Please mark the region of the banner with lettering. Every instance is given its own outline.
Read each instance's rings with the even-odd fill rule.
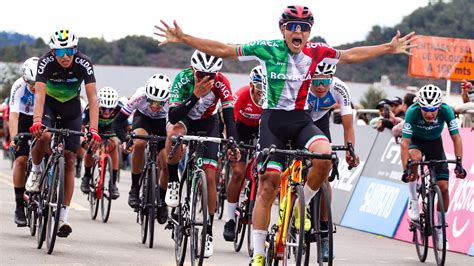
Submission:
[[[463,180],[454,178],[454,165],[450,165],[450,177],[449,181],[450,201],[449,209],[447,213],[447,230],[448,250],[470,254],[474,256],[474,148],[474,131],[468,128],[461,128],[460,132],[463,144],[463,164],[469,175]],[[409,225],[409,219],[406,213],[405,213],[400,223],[400,225],[394,238],[410,242],[412,241],[412,233],[408,231]],[[451,138],[447,130],[444,130],[442,135],[444,148],[447,158],[451,159],[455,158],[454,154],[454,150]]]

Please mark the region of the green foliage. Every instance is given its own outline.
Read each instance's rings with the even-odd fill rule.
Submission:
[[[360,100],[360,103],[364,108],[369,109],[375,109],[376,106],[380,100],[387,97],[386,93],[383,90],[370,86],[368,90],[363,94]]]
[[[20,76],[17,66],[11,64],[7,64],[0,68],[0,86],[1,84],[0,93],[0,100],[2,103],[5,98],[10,96],[11,88],[13,84]]]

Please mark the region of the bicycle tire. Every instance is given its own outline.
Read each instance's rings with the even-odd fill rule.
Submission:
[[[183,204],[182,199],[189,199],[189,195],[190,191],[187,189],[186,174],[181,179],[180,183],[179,196],[179,203],[177,207],[172,210],[175,214],[174,216],[177,218],[177,224],[174,225],[173,232],[173,239],[175,243],[175,258],[177,265],[183,265],[186,254],[186,251],[188,239],[189,236],[185,233],[185,227],[189,219],[189,210],[188,201]]]
[[[142,244],[145,244],[148,236],[148,221],[147,208],[144,207],[146,203],[146,199],[145,198],[148,193],[147,187],[148,185],[145,179],[146,177],[146,171],[144,171],[141,176],[140,179],[140,193],[141,193],[139,198],[140,200],[140,205],[138,208],[138,215],[141,227],[141,240]]]
[[[56,163],[53,178],[49,192],[48,217],[48,221],[46,241],[47,246],[48,250],[47,253],[50,254],[53,252],[57,235],[60,215],[63,204],[64,196],[64,157],[59,157]],[[53,202],[57,207],[52,206]]]
[[[331,201],[328,189],[326,185],[326,183],[323,183],[321,187],[323,195],[325,199],[328,221],[328,232],[329,248],[329,252],[328,265],[330,266],[333,264],[334,254],[334,240],[333,235],[334,231],[334,227],[332,219],[332,216]]]
[[[243,242],[244,239],[246,235],[246,231],[248,224],[243,222],[243,219],[245,214],[244,213],[246,210],[242,207],[239,211],[239,215],[236,216],[235,233],[234,242],[233,240],[234,247],[234,251],[239,252],[241,249]]]
[[[46,220],[48,210],[46,207],[47,196],[47,192],[48,188],[47,189],[46,175],[42,175],[42,180],[40,186],[41,187],[39,196],[37,209],[38,215],[38,225],[37,232],[38,230],[37,239],[37,249],[41,249],[44,241],[46,237],[46,232],[47,218]],[[50,172],[48,168],[47,167],[45,173],[46,173]]]
[[[146,205],[145,205],[148,209],[147,213],[148,219],[147,217],[148,223],[148,246],[149,248],[153,248],[154,242],[154,231],[156,215],[157,202],[156,191],[156,167],[153,163],[148,169],[149,173],[149,178],[148,176],[147,180],[152,182],[151,183],[148,189],[148,197]]]
[[[418,193],[418,198],[421,198],[422,205],[420,209],[419,220],[418,222],[416,221],[411,222],[410,227],[413,232],[413,240],[417,253],[418,258],[420,262],[425,262],[427,257],[428,249],[428,238],[427,217],[425,216],[429,215],[428,207],[427,204],[426,189],[425,187],[421,187]],[[422,186],[425,184],[422,182]]]
[[[36,232],[36,225],[38,217],[38,215],[35,207],[31,205],[32,197],[32,195],[30,195],[30,202],[28,203],[27,210],[27,220],[30,233],[31,236],[35,236]]]
[[[283,265],[288,265],[288,261],[292,256],[296,265],[301,265],[302,259],[303,249],[305,234],[304,228],[305,218],[305,204],[303,190],[302,185],[298,185],[294,187],[290,213],[290,217],[286,239],[284,239],[284,248]],[[296,222],[296,215],[295,208],[297,208],[300,218],[299,225],[297,229]],[[278,265],[278,261],[277,259],[275,265]]]
[[[100,202],[101,208],[101,216],[103,223],[107,223],[108,219],[109,219],[112,201],[111,193],[113,188],[112,162],[111,158],[108,154],[107,156],[104,163],[104,169],[101,171],[105,171],[104,178],[102,184],[102,189],[101,187],[102,193],[101,192],[102,197]]]
[[[208,197],[207,188],[207,183],[206,176],[203,170],[196,171],[192,181],[193,183],[192,190],[191,213],[190,234],[191,238],[190,241],[191,265],[195,265],[197,260],[197,265],[202,265],[204,257],[204,253],[206,240],[207,228],[207,213],[208,205],[207,201]],[[196,214],[199,212],[202,216],[201,222],[197,222]],[[199,233],[197,226],[201,226],[202,228]],[[201,212],[197,209],[200,208]]]
[[[222,164],[222,168],[218,173],[218,185],[217,192],[218,190],[217,199],[217,209],[216,211],[217,217],[220,221],[222,219],[224,212],[224,205],[227,198],[226,194],[229,177],[230,165],[226,156],[225,155],[223,163]]]
[[[267,235],[267,241],[268,245],[266,249],[265,264],[267,266],[273,266],[274,262],[278,263],[276,259],[275,261],[275,235],[272,233],[271,233]]]
[[[89,180],[89,185],[90,189],[88,195],[88,199],[90,208],[90,215],[92,220],[95,220],[98,214],[99,204],[100,199],[97,198],[97,189],[99,189],[98,185],[100,178],[100,165],[99,160],[95,159],[94,158],[94,162],[93,167],[91,171],[91,176]]]
[[[445,219],[444,204],[442,194],[440,189],[438,185],[433,185],[430,191],[430,208],[432,232],[432,241],[435,258],[437,265],[444,265],[446,256],[446,228]],[[441,230],[442,234],[442,239],[438,239],[437,230]],[[441,250],[437,249],[439,241],[442,241],[442,246]],[[437,213],[440,208],[441,210],[442,214],[439,218]],[[437,203],[437,209],[435,204],[435,203]]]

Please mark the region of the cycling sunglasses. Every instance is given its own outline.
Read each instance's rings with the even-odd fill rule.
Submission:
[[[434,112],[440,109],[438,108],[440,107],[421,107],[421,109],[425,112]]]
[[[209,77],[209,80],[214,80],[216,78],[217,74],[217,73],[206,72],[195,70],[195,74],[198,79],[202,79],[207,76]]]
[[[111,112],[116,108],[112,108],[100,107],[101,112]]]
[[[312,81],[312,85],[316,86],[316,87],[320,85],[325,86],[327,86],[331,84],[332,80],[332,78],[313,78]]]
[[[311,29],[311,24],[310,24],[306,22],[288,22],[282,25],[286,28],[286,30],[294,32],[299,32],[297,31],[304,32],[309,32]]]
[[[34,86],[35,85],[35,81],[28,80],[26,81],[29,85]]]
[[[62,48],[60,49],[53,49],[54,55],[60,57],[62,57],[67,54],[68,56],[72,56],[76,54],[77,52],[77,48]]]
[[[147,102],[151,105],[155,105],[160,106],[162,105],[162,101],[156,101],[151,99],[147,99]]]
[[[258,91],[262,91],[263,87],[263,84],[260,82],[252,82],[254,88]]]

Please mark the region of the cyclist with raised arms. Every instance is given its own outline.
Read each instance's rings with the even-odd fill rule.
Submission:
[[[329,141],[320,130],[315,127],[307,109],[307,97],[312,77],[317,65],[322,59],[327,58],[333,63],[357,63],[386,54],[405,53],[413,46],[409,44],[415,33],[413,32],[403,37],[398,32],[389,43],[373,46],[357,47],[342,51],[334,49],[323,43],[312,43],[308,41],[314,20],[312,13],[307,7],[292,5],[284,9],[279,21],[279,27],[284,39],[274,40],[262,40],[251,42],[247,44],[233,45],[196,37],[184,33],[175,21],[173,28],[161,20],[162,26],[155,26],[159,31],[156,35],[166,38],[160,45],[168,43],[184,43],[211,55],[223,58],[231,58],[245,60],[258,60],[261,64],[267,78],[264,90],[266,94],[260,126],[259,150],[274,144],[280,149],[284,149],[288,140],[292,140],[293,148],[300,149],[307,149],[312,152],[325,153],[330,153],[331,149]],[[265,261],[264,254],[265,243],[270,216],[271,206],[277,194],[284,157],[280,156],[273,156],[268,165],[267,171],[260,177],[256,202],[253,214],[253,226],[252,235],[254,246],[253,265],[264,265]],[[304,188],[304,193],[306,204],[310,201],[326,178],[331,167],[331,161],[313,160],[313,165],[308,174],[308,180]],[[259,155],[259,162],[262,163],[262,159]]]
[[[441,89],[434,85],[430,84],[422,87],[417,94],[417,102],[409,107],[406,114],[405,121],[402,131],[402,139],[400,144],[401,150],[401,158],[404,172],[402,180],[408,181],[409,193],[408,214],[411,220],[419,220],[418,199],[416,192],[416,187],[418,176],[418,172],[415,165],[411,170],[411,175],[407,177],[407,163],[408,159],[415,161],[421,161],[424,154],[426,160],[445,160],[446,156],[444,152],[441,134],[446,122],[454,147],[454,153],[458,162],[455,170],[456,178],[465,178],[466,172],[462,166],[462,159],[463,153],[462,142],[457,123],[455,119],[453,110],[450,106],[442,102],[443,98]],[[448,163],[436,165],[435,169],[437,182],[442,194],[445,211],[447,211],[449,206],[449,176]],[[438,239],[442,239],[442,231],[438,230]],[[443,213],[438,210],[438,220]],[[443,245],[443,241],[439,241],[439,245]]]
[[[61,127],[76,131],[81,131],[82,120],[79,94],[81,89],[81,84],[84,80],[89,105],[91,144],[92,149],[96,150],[101,141],[97,130],[98,124],[98,107],[95,77],[93,66],[89,58],[77,50],[78,40],[76,35],[67,29],[60,29],[52,34],[49,43],[50,51],[39,59],[35,88],[35,101],[33,119],[33,124],[30,128],[30,132],[34,134],[38,141],[32,149],[32,159],[33,163],[32,170],[25,189],[35,192],[39,191],[41,172],[40,164],[46,152],[50,150],[51,134],[43,131],[43,126],[54,127],[57,116],[61,116]],[[74,189],[75,162],[76,154],[80,145],[79,136],[67,136],[65,140],[65,165],[64,206],[60,213],[60,218],[58,232],[58,237],[66,237],[73,231],[67,220],[68,212]]]
[[[166,75],[160,74],[156,74],[149,78],[144,87],[138,88],[121,110],[115,119],[114,124],[115,132],[123,143],[126,139],[126,134],[125,129],[128,117],[134,112],[132,128],[133,133],[139,135],[149,135],[166,136],[166,127],[169,105],[169,100],[171,81]],[[128,203],[130,207],[135,208],[139,207],[139,182],[145,161],[145,149],[147,144],[147,140],[134,139],[132,148],[132,165],[131,174],[132,182],[129,194]],[[159,186],[160,198],[164,201],[168,179],[168,170],[166,164],[166,155],[163,149],[165,146],[165,142],[159,142],[157,154],[159,158],[158,163],[161,170]],[[167,206],[164,204],[158,210],[157,219],[161,225],[167,221],[168,213]]]
[[[250,80],[249,85],[244,86],[234,94],[234,116],[236,123],[237,142],[240,143],[241,141],[247,144],[254,139],[258,137],[259,123],[262,111],[261,106],[263,102],[263,88],[264,76],[260,65],[253,68],[250,72]],[[239,161],[231,164],[232,168],[232,176],[228,184],[226,208],[227,218],[223,233],[225,241],[234,241],[235,235],[235,212],[238,202],[246,167],[246,162],[247,152],[243,150]]]
[[[191,58],[191,67],[184,69],[176,77],[171,91],[168,133],[169,138],[166,143],[167,155],[171,150],[171,136],[180,135],[185,135],[189,132],[206,132],[207,137],[219,137],[219,122],[217,105],[220,101],[225,124],[227,136],[231,136],[235,139],[235,128],[232,91],[228,79],[220,72],[223,62],[221,58],[208,55],[196,49]],[[217,204],[216,176],[218,143],[205,142],[206,148],[203,155],[203,168],[206,174],[208,197],[208,207],[209,215],[204,256],[210,258],[213,254],[213,236],[212,232],[213,220]],[[178,149],[173,158],[168,160],[169,173],[170,177],[166,199],[167,204],[171,207],[176,207],[179,203],[179,196],[178,163],[183,155],[183,150]]]
[[[345,83],[335,76],[336,68],[335,64],[326,63],[324,59],[317,66],[313,77],[308,97],[308,102],[312,119],[316,127],[320,129],[331,143],[330,122],[330,112],[336,105],[339,106],[344,133],[344,144],[351,142],[355,147],[355,138],[353,124],[353,116],[351,104],[351,97],[348,87]],[[328,224],[325,210],[323,210],[320,224],[322,240],[322,249],[323,261],[329,260],[329,240],[327,234]],[[359,157],[352,158],[349,152],[346,152],[346,161],[350,167],[357,167],[359,163]],[[325,182],[331,199],[332,197],[332,190],[329,182],[326,178]],[[309,230],[311,223],[309,219],[305,219],[305,231]],[[325,209],[325,204],[321,204],[321,208]]]
[[[99,134],[113,134],[114,131],[112,123],[114,118],[120,113],[121,108],[118,104],[118,94],[116,90],[110,87],[103,87],[98,91],[99,105],[99,120],[98,128]],[[108,150],[112,160],[112,175],[113,185],[111,193],[111,199],[117,199],[120,195],[116,184],[119,168],[119,148],[118,150],[119,141],[116,137],[109,140],[108,145]],[[81,185],[81,191],[84,193],[90,193],[90,179],[92,175],[91,171],[93,164],[93,155],[86,152],[84,156],[84,168],[85,170]],[[89,106],[86,106],[84,113],[83,125],[87,127],[89,124]],[[87,146],[82,147],[87,150]]]
[[[27,141],[23,141],[17,146],[15,146],[14,139],[18,133],[27,133],[32,124],[34,99],[36,73],[39,57],[31,57],[25,61],[22,67],[22,77],[18,78],[12,85],[10,99],[10,122],[9,129],[11,138],[10,149],[14,151],[14,157],[13,180],[15,195],[16,207],[14,220],[18,227],[22,227],[27,225],[25,214],[23,195],[25,191],[26,175],[25,173],[27,165],[29,153],[29,146]]]

